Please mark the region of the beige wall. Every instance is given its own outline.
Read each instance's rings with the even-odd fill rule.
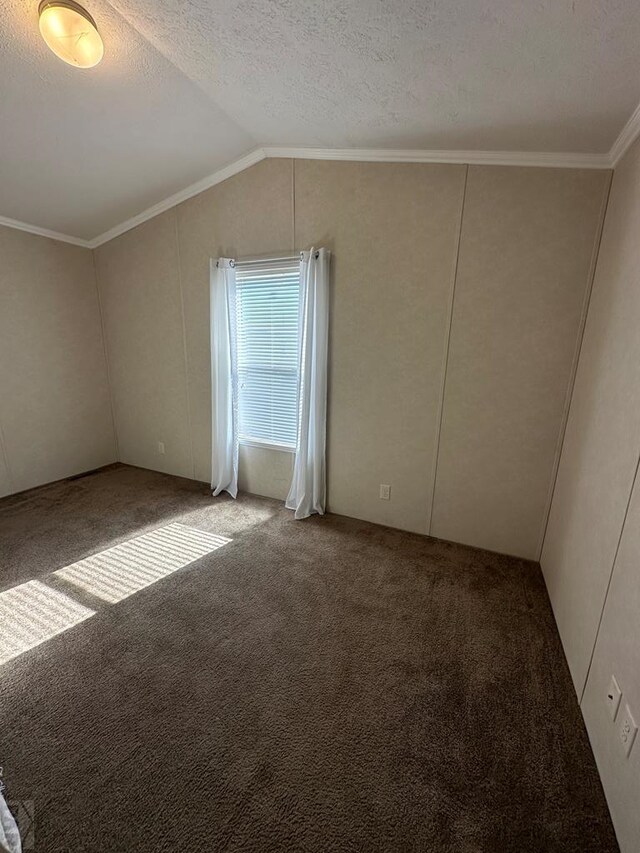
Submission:
[[[115,461],[116,454],[93,258],[89,250],[0,226],[0,429],[0,495],[20,491]]]
[[[320,244],[332,249],[333,285],[330,324],[330,352],[328,432],[328,501],[331,511],[418,532],[428,533],[432,495],[445,347],[466,169],[462,166],[369,164],[311,161],[296,161],[295,206],[296,241],[302,246]],[[391,484],[391,501],[379,500],[379,483]]]
[[[623,853],[636,853],[640,848],[640,740],[628,760],[623,756],[617,736],[618,727],[607,714],[606,695],[611,675],[615,675],[636,721],[640,723],[640,538],[640,484],[634,485],[640,450],[640,235],[640,146],[637,142],[615,170],[560,466],[541,561],[556,618],[602,778]]]
[[[537,558],[542,540],[542,522],[546,512],[580,332],[586,310],[586,296],[595,255],[597,223],[602,219],[609,176],[604,172],[588,173],[575,170],[470,167],[468,179],[456,285],[432,529],[435,536],[503,552]]]
[[[640,385],[637,378],[640,361],[640,289],[637,278],[640,267],[640,177],[639,152],[636,146],[615,171],[568,424],[541,561],[555,614],[578,694],[582,693],[633,480],[638,453],[640,425]]]
[[[640,630],[638,622],[640,611],[640,481],[636,481],[605,606],[597,643],[582,704],[582,709],[618,837],[622,853],[637,853],[640,847],[640,739],[636,740],[629,758],[625,757],[618,736],[619,729],[627,702],[636,723],[640,726]],[[605,698],[612,674],[615,674],[623,695],[617,719],[614,723],[609,716]]]
[[[333,250],[328,432],[328,502],[331,510],[372,521],[537,558],[558,447],[608,177],[606,172],[472,167],[450,165],[358,163],[268,159],[103,246],[96,251],[121,460],[205,480],[210,478],[211,430],[208,274],[210,256],[251,256],[322,244]],[[289,488],[292,454],[242,448],[240,488],[283,498]],[[379,483],[391,483],[391,502],[378,500]],[[157,441],[165,442],[166,456],[157,455]],[[507,470],[505,490],[497,479]],[[434,491],[439,445],[441,459]],[[466,374],[471,361],[477,372]]]
[[[120,461],[187,477],[193,476],[186,381],[180,276],[176,235],[176,212],[172,209],[96,251],[96,266],[99,280],[113,405],[116,424]],[[165,455],[158,453],[158,442],[165,443]]]

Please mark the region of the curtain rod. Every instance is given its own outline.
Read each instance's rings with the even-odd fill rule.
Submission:
[[[280,254],[271,257],[257,256],[242,256],[235,259],[235,262],[240,264],[245,263],[264,263],[280,261],[297,260],[300,258],[300,252],[296,252],[292,253]]]
[[[235,259],[234,258],[228,259],[232,268],[239,264],[262,263],[273,263],[279,261],[287,261],[300,260],[305,252],[301,251],[291,255],[278,255],[273,257],[251,256],[246,256]],[[319,256],[319,250],[314,251],[314,256],[317,260]]]

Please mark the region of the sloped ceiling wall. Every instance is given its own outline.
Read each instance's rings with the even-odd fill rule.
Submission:
[[[448,3],[367,0],[287,3],[267,0],[187,0],[86,0],[107,45],[104,60],[97,68],[83,71],[64,65],[48,50],[38,33],[38,0],[9,0],[3,6],[0,118],[0,217],[90,241],[256,149],[268,145],[359,149],[388,147],[397,151],[526,152],[589,158],[591,166],[608,166],[607,154],[640,99],[640,21],[635,0],[607,4],[561,0],[514,4],[511,0],[454,0]]]
[[[210,257],[273,253],[321,243],[333,251],[328,450],[329,505],[333,512],[537,559],[548,504],[609,178],[607,172],[408,164],[374,164],[268,159],[96,249],[119,439],[123,461],[206,480],[210,477],[211,418],[208,283]],[[289,484],[289,455],[245,448],[241,471],[244,488],[283,499]],[[391,483],[392,501],[378,500],[379,483]],[[157,455],[157,442],[165,442],[165,456]]]

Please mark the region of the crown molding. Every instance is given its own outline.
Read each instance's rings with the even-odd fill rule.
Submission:
[[[183,202],[267,158],[309,159],[344,161],[403,163],[437,163],[568,168],[605,169],[610,168],[607,154],[512,152],[446,151],[387,149],[345,149],[266,146],[256,148],[248,154],[164,200],[88,242],[89,248],[94,249],[178,204]]]
[[[257,148],[252,151],[181,191],[169,197],[89,241],[87,247],[94,249],[107,242],[158,215],[250,167],[263,160],[266,156],[261,148]]]
[[[621,159],[640,134],[640,103],[638,105],[611,148],[609,154],[610,168],[615,168]]]
[[[427,163],[593,169],[613,169],[640,134],[640,103],[607,154],[547,152],[479,151],[376,149],[349,149],[275,146],[258,147],[206,177],[92,239],[86,240],[0,216],[0,225],[90,249],[94,249],[158,215],[267,158],[311,159],[337,161],[404,163]]]
[[[58,232],[12,219],[0,216],[0,226],[4,226],[9,228],[26,232],[31,234],[58,241],[86,248],[91,248],[89,241],[69,235]]]
[[[566,168],[609,169],[609,159],[607,154],[556,153],[538,152],[486,151],[420,150],[386,149],[344,149],[268,146],[263,148],[265,157],[372,162],[407,163],[429,163]]]

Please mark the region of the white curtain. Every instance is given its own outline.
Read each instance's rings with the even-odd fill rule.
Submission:
[[[20,853],[22,848],[19,831],[16,822],[5,801],[0,791],[0,851],[8,853]]]
[[[330,253],[324,248],[301,253],[300,339],[299,350],[300,374],[298,392],[298,437],[292,484],[286,502],[286,507],[295,510],[295,519],[302,519],[314,513],[324,514],[326,501],[326,440],[327,372],[329,306],[329,275]]]
[[[212,395],[212,488],[214,497],[226,490],[234,499],[237,495],[238,463],[237,375],[236,362],[236,321],[235,317],[236,289],[235,262],[229,258],[211,259],[210,272],[210,312]]]

